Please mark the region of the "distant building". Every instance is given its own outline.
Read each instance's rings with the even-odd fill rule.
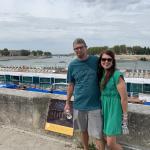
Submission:
[[[9,50],[10,54],[8,55],[13,56],[21,56],[21,51],[19,50]]]

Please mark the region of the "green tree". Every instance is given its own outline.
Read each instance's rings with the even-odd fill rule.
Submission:
[[[120,54],[120,47],[121,46],[115,45],[113,48],[114,53],[116,54]]]
[[[37,56],[37,51],[33,50],[31,53],[31,55],[36,56]]]
[[[127,53],[127,54],[131,55],[129,54],[132,54],[132,47],[126,47]]]
[[[126,45],[120,45],[120,53],[122,54],[126,54],[127,53],[126,49]]]
[[[144,54],[144,51],[142,47],[138,46],[133,46],[133,54],[139,55]]]
[[[21,50],[21,56],[29,56],[30,55],[30,51],[28,50],[23,50],[25,49]]]
[[[51,57],[52,55],[52,53],[50,52],[44,52],[44,56],[48,56]]]
[[[150,55],[150,48],[148,47],[146,51],[146,54],[149,55]]]
[[[0,50],[0,57],[2,54],[2,50]]]
[[[37,50],[37,54],[38,56],[42,56],[43,55],[43,51],[41,50]]]
[[[10,53],[8,49],[6,48],[4,48],[1,52],[2,56],[9,56]]]
[[[91,55],[98,55],[103,51],[109,48],[106,46],[103,47],[89,47],[88,50],[88,54]]]

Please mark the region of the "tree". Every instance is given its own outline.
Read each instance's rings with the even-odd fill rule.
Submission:
[[[120,50],[121,54],[127,54],[126,47],[126,45],[120,45]]]
[[[127,54],[131,55],[129,54],[132,54],[132,47],[126,47],[127,53]]]
[[[39,50],[37,50],[37,54],[38,56],[42,56],[43,55],[43,51]]]
[[[146,51],[146,54],[149,55],[150,55],[150,48],[148,47]]]
[[[0,56],[2,56],[2,50],[0,50]]]
[[[23,50],[25,49],[21,50],[21,56],[29,56],[30,55],[30,51],[28,50]]]
[[[103,51],[109,48],[106,46],[103,47],[89,47],[87,52],[88,52],[89,55],[98,55]]]
[[[36,56],[37,56],[37,51],[34,51],[34,49],[31,53],[31,55]]]
[[[138,55],[143,54],[144,54],[144,51],[142,47],[138,46],[133,46],[133,53]]]
[[[51,57],[52,55],[52,53],[50,52],[44,52],[44,56],[48,56]]]
[[[1,51],[2,56],[9,56],[10,53],[7,48],[3,48],[5,49]]]
[[[117,45],[116,44],[113,48],[114,53],[116,54],[120,54],[120,47]]]

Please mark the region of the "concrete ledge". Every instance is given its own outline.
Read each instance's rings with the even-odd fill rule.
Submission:
[[[44,126],[46,121],[48,109],[50,98],[50,96],[46,94],[40,93],[35,93],[26,91],[11,89],[0,89],[0,109],[0,123],[2,124],[15,126],[24,129],[32,130],[37,129],[44,129]]]
[[[128,105],[129,115],[128,113],[129,121],[129,128],[130,134],[125,136],[125,135],[118,138],[119,142],[128,147],[131,149],[142,150],[149,150],[150,148],[150,106],[143,105],[139,104],[130,104]]]

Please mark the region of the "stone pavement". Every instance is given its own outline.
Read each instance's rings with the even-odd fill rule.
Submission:
[[[2,126],[1,124],[0,129],[0,150],[77,150],[73,144],[72,145],[72,140],[67,140],[64,138],[58,138],[53,136],[49,136],[43,135],[39,133],[29,132],[31,131],[26,131],[19,129],[7,126]]]
[[[32,131],[27,131],[9,126],[6,126],[0,125],[0,150],[83,150],[81,149],[76,147],[72,139],[63,137],[61,136],[52,135],[48,134],[48,135],[40,133],[30,132]],[[126,146],[125,145],[124,150],[148,150],[146,149],[141,149],[133,148]],[[93,149],[94,148],[90,149],[93,150]]]

